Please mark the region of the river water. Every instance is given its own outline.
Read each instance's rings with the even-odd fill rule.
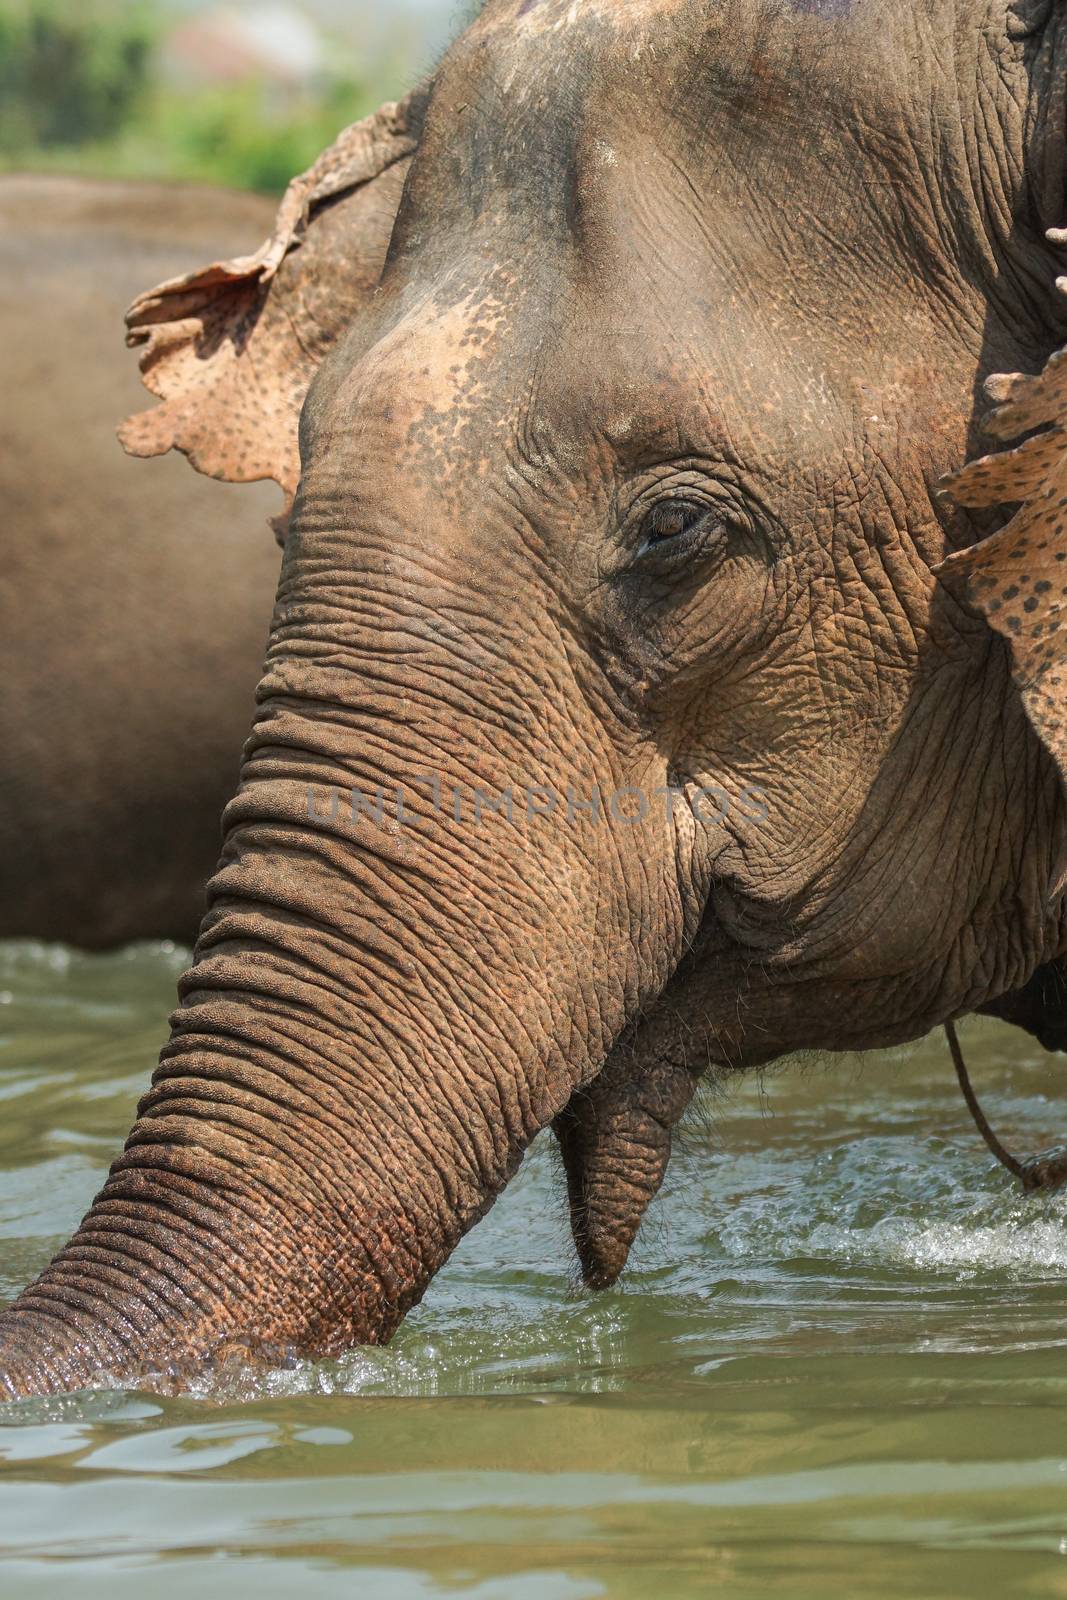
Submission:
[[[555,1152],[543,1139],[496,1210],[465,1242],[390,1347],[178,1399],[113,1392],[18,1404],[0,1414],[0,1595],[81,1597],[225,1595],[540,1600],[811,1597],[1067,1596],[1067,1196],[1025,1200],[984,1152],[961,1101],[942,1040],[909,1051],[803,1065],[753,1079],[696,1112],[621,1287],[596,1298],[575,1288]],[[11,1297],[81,1217],[128,1125],[160,1043],[184,953],[156,945],[96,959],[40,945],[0,945],[0,1297]],[[1019,1033],[989,1022],[963,1030],[972,1070],[1000,1132],[1028,1153],[1067,1132],[1067,1074]]]

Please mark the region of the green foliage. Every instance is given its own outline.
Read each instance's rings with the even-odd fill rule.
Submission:
[[[364,115],[398,86],[393,82],[366,85],[337,72],[313,94],[283,97],[266,85],[248,83],[182,92],[159,81],[156,53],[164,22],[174,18],[159,11],[158,0],[0,0],[0,166],[70,171],[90,175],[212,182],[279,194],[292,176],[306,168],[345,125]]]
[[[350,82],[338,82],[322,97],[279,114],[272,109],[270,94],[257,84],[240,86],[187,98],[171,94],[157,97],[151,117],[155,148],[165,159],[167,174],[279,194],[294,175],[308,167],[344,126],[371,111],[376,103],[364,88]]]
[[[76,11],[62,0],[9,0],[0,10],[0,149],[9,154],[34,148],[77,144],[114,135],[133,114],[147,82],[153,31],[148,13],[138,4],[117,5],[111,0],[82,0]]]

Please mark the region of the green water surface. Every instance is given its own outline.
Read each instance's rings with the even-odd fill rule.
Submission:
[[[106,1393],[16,1404],[0,1414],[0,1596],[181,1597],[470,1596],[482,1600],[696,1597],[1067,1596],[1067,1197],[1023,1199],[976,1141],[940,1039],[909,1052],[809,1066],[751,1080],[693,1119],[621,1287],[596,1298],[575,1288],[555,1152],[543,1139],[496,1210],[467,1240],[387,1351],[358,1351],[340,1363],[228,1381],[227,1391],[183,1397]],[[81,1217],[128,1125],[160,1043],[183,953],[157,946],[94,959],[38,945],[0,946],[0,1298],[13,1296]],[[974,1071],[1002,1133],[1026,1151],[1065,1137],[1067,1074],[1013,1029],[976,1023],[963,1034]]]

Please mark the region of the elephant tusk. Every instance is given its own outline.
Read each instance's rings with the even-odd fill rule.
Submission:
[[[945,1031],[961,1091],[978,1129],[991,1152],[1021,1183],[1025,1192],[1054,1191],[1067,1182],[1067,1147],[1061,1146],[1050,1149],[1021,1162],[1006,1149],[989,1124],[973,1090],[954,1023],[946,1022]]]

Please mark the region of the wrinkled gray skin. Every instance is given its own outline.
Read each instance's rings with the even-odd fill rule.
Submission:
[[[254,245],[270,225],[274,207],[266,200],[198,188],[99,183],[34,175],[0,177],[0,333],[4,378],[0,400],[0,475],[5,551],[0,582],[0,936],[59,939],[96,949],[144,937],[192,941],[203,912],[205,884],[218,858],[220,813],[233,789],[262,661],[279,560],[265,520],[277,505],[268,488],[248,494],[197,479],[176,459],[144,466],[126,460],[114,437],[115,424],[141,397],[121,342],[122,315],[134,291],[183,267],[191,251],[226,255]]]
[[[1063,6],[984,0],[635,0],[494,0],[446,59],[431,92],[379,293],[321,368],[304,410],[303,464],[256,721],[209,911],[162,1063],[128,1146],[80,1233],[0,1323],[3,1369],[13,1392],[53,1388],[246,1340],[322,1353],[386,1338],[548,1123],[560,1134],[583,1273],[593,1285],[613,1282],[668,1158],[671,1132],[701,1071],[762,1063],[791,1050],[891,1046],[1010,993],[1063,953],[1064,806],[1055,773],[1010,684],[1006,646],[931,571],[982,529],[935,498],[935,484],[973,449],[976,388],[990,370],[1035,369],[1065,331],[1050,288],[1059,263],[1041,232],[1063,212]],[[461,789],[671,790],[641,821],[434,815],[413,779],[430,770]],[[400,784],[410,796],[407,828],[329,820],[330,789]],[[703,785],[766,796],[711,824],[692,803]]]

